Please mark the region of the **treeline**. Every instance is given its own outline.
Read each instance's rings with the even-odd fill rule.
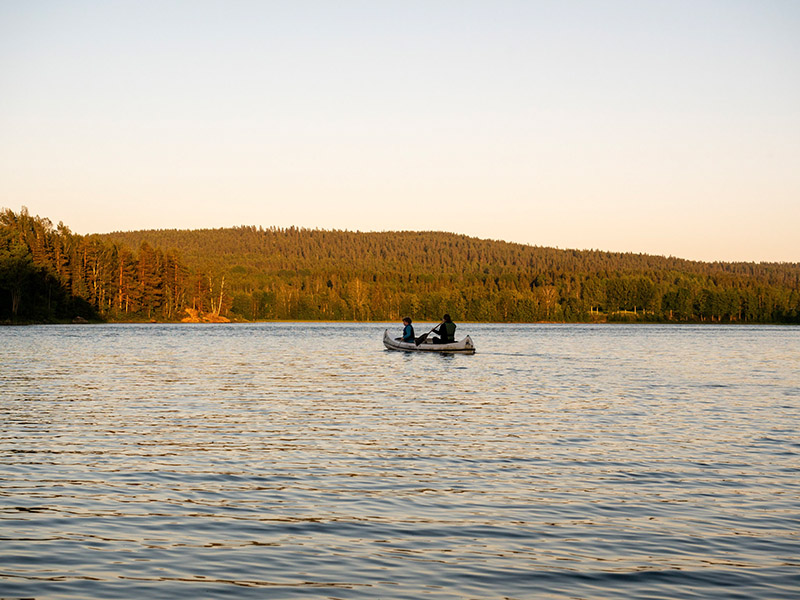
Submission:
[[[53,321],[77,315],[112,320],[180,320],[188,307],[240,320],[399,320],[403,315],[432,322],[448,311],[457,320],[512,322],[617,320],[695,322],[800,323],[800,263],[706,263],[648,255],[542,248],[436,232],[361,232],[245,227],[196,231],[160,230],[80,236],[24,211],[18,214],[5,210],[0,225],[0,319]]]

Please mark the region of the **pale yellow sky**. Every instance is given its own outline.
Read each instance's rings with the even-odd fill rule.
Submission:
[[[0,2],[0,206],[18,210],[21,206],[81,233],[150,228],[191,228],[251,225],[361,230],[441,230],[537,245],[651,253],[706,260],[800,261],[800,25],[800,4],[792,1],[562,2],[513,1],[483,2],[90,2]]]

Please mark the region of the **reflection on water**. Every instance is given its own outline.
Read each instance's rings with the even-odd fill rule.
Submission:
[[[460,325],[459,332],[472,334],[479,353],[473,356],[397,353],[382,349],[382,324],[264,324],[235,326],[137,325],[0,328],[0,538],[0,597],[73,598],[292,597],[349,598],[796,598],[800,593],[800,460],[800,329],[778,327]]]

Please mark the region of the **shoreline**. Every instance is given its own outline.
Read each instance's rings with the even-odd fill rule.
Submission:
[[[373,321],[276,319],[254,320],[197,321],[191,320],[84,320],[80,322],[69,320],[12,322],[7,320],[0,322],[0,327],[17,327],[51,325],[73,325],[77,326],[106,325],[219,325],[228,326],[262,324],[352,324],[356,325],[369,324],[396,324],[401,322],[381,320]],[[626,320],[565,321],[481,321],[457,320],[457,324],[492,325],[590,325],[597,326],[640,325],[682,325],[719,326],[780,326],[799,327],[797,323],[768,322],[714,321]],[[415,323],[436,324],[436,320],[420,320]]]

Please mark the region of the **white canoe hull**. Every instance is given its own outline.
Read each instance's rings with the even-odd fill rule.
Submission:
[[[431,339],[427,339],[418,346],[412,342],[402,342],[400,338],[395,338],[391,337],[387,328],[384,334],[383,342],[385,347],[390,350],[425,352],[454,353],[467,354],[475,354],[475,348],[470,336],[456,342],[444,344],[434,344]]]

